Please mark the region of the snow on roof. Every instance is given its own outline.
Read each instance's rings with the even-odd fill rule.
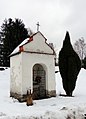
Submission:
[[[47,40],[44,36],[40,31],[39,31],[35,33],[31,36],[29,36],[31,37],[26,39],[19,45],[18,45],[10,55],[11,56],[12,56],[20,52],[20,46],[22,46],[26,44],[27,43],[31,42],[33,39],[32,39],[34,35],[37,35],[35,34],[39,33],[43,36],[45,40]]]
[[[29,41],[29,38],[28,38],[24,40],[21,44],[17,46],[11,54],[10,56],[11,56],[19,52],[19,47],[24,45],[25,44]]]

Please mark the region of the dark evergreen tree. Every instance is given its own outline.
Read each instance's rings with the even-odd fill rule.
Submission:
[[[74,51],[70,41],[70,37],[68,32],[67,31],[63,44],[63,46],[60,52],[59,53],[59,68],[62,79],[63,85],[63,87],[67,95],[68,96],[72,96],[72,93],[75,88],[76,82],[77,77],[79,72],[81,68],[81,62],[79,57],[75,51]]]
[[[28,37],[29,37],[27,29],[26,30],[24,23],[20,20],[22,19],[15,19],[15,21],[14,21],[10,18],[7,20],[5,20],[1,27],[1,31],[0,34],[1,40],[4,46],[4,50],[5,50],[4,54],[3,58],[4,57],[3,65],[5,66],[9,66],[10,65],[9,61],[9,57],[8,57],[13,50],[25,39]]]
[[[86,56],[82,61],[82,65],[83,63],[82,68],[86,69]]]
[[[0,66],[3,66],[3,57],[4,49],[3,44],[0,43]]]

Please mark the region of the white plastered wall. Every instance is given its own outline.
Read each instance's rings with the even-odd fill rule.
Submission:
[[[22,93],[22,59],[21,54],[17,54],[19,55],[12,56],[10,59],[10,68],[11,66],[10,71],[10,92],[20,94]]]
[[[22,71],[22,93],[25,94],[27,93],[27,90],[31,89],[33,92],[33,66],[36,64],[41,64],[44,68],[46,71],[46,90],[50,91],[52,90],[56,90],[55,87],[56,89],[55,82],[55,68],[54,55],[37,54],[33,53],[27,53],[23,52],[22,55],[22,66],[23,64]]]
[[[53,50],[45,43],[45,40],[43,36],[39,33],[34,36],[33,37],[33,41],[32,41],[29,43],[25,45],[24,46],[24,50],[26,51],[37,52],[44,53],[48,53],[53,54]]]

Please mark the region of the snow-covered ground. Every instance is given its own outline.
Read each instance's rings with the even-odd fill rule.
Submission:
[[[65,93],[62,87],[61,78],[59,73],[56,74],[56,83],[57,83],[56,87],[57,93],[57,97],[53,98],[46,99],[40,100],[34,100],[34,105],[32,106],[26,106],[26,103],[19,103],[17,100],[10,98],[9,94],[10,90],[10,69],[6,69],[5,71],[0,71],[0,119],[86,119],[85,117],[86,111],[86,70],[82,69],[79,74],[76,84],[76,87],[73,94],[74,97],[62,97],[58,95],[61,93]]]

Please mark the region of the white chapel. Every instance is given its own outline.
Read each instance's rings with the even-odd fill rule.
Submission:
[[[11,76],[10,85],[10,96],[15,98],[19,100],[20,101],[24,100],[24,99],[26,96],[28,91],[30,90],[33,95],[33,99],[42,99],[44,98],[56,96],[56,91],[55,74],[55,52],[53,48],[47,43],[47,39],[44,36],[39,30],[38,32],[34,34],[29,38],[26,39],[12,52],[10,56],[10,72]]]

